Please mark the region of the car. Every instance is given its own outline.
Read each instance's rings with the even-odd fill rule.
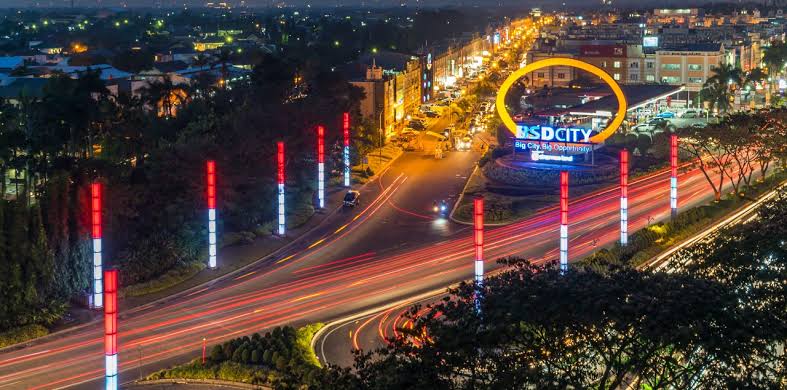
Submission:
[[[689,109],[685,111],[679,116],[682,118],[701,118],[703,114],[702,113],[701,111],[692,109]]]
[[[359,206],[360,204],[360,192],[355,190],[349,190],[345,195],[343,202],[344,207],[352,207]]]
[[[416,130],[423,130],[427,127],[421,122],[417,121],[410,121],[410,124],[409,122],[408,127]]]
[[[435,118],[439,117],[439,114],[437,112],[433,111],[427,111],[423,114],[430,118]]]
[[[657,118],[673,118],[676,116],[674,112],[669,111],[665,111],[656,115]]]

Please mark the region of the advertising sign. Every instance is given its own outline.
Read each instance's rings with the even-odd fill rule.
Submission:
[[[532,161],[550,161],[571,162],[575,160],[573,155],[591,152],[594,145],[591,141],[591,129],[568,127],[554,127],[538,125],[518,125],[514,147],[517,152],[529,152]]]

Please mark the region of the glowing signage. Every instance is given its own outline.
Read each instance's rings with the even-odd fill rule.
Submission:
[[[643,38],[643,47],[658,47],[659,45],[659,37],[657,36],[646,36],[644,37]]]
[[[556,155],[546,154],[545,155],[543,151],[535,150],[530,153],[531,161],[550,161],[569,162],[573,162],[573,156],[569,155]]]
[[[517,125],[517,138],[530,140],[551,141],[574,143],[590,143],[590,136],[592,129],[560,127],[556,128],[538,125],[533,126],[521,125]]]
[[[589,63],[569,58],[555,57],[530,63],[526,66],[515,71],[504,81],[498,91],[495,104],[499,115],[504,125],[514,134],[518,134],[518,126],[511,116],[506,107],[506,95],[510,88],[521,78],[532,72],[546,67],[555,66],[568,66],[580,69],[596,75],[609,85],[618,102],[618,109],[615,115],[606,128],[590,138],[590,143],[600,143],[614,133],[622,123],[625,118],[627,107],[627,102],[622,90],[619,85],[607,72],[600,68]]]

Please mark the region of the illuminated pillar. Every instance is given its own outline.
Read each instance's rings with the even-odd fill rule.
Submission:
[[[284,195],[285,174],[284,167],[285,163],[284,146],[284,142],[277,142],[277,172],[278,194],[278,234],[283,236],[285,233],[285,202]]]
[[[567,171],[561,171],[560,174],[560,268],[561,272],[566,272],[568,268],[568,182],[569,176]]]
[[[475,302],[477,311],[480,312],[480,291],[483,285],[484,267],[483,253],[484,239],[484,201],[483,197],[479,196],[474,198],[474,220],[474,247],[475,251],[474,268],[475,272],[474,273],[477,292]]]
[[[102,189],[101,184],[94,181],[91,185],[91,234],[93,242],[93,308],[103,308],[103,294],[102,275],[103,273],[102,260]]]
[[[620,188],[621,192],[620,197],[620,242],[622,246],[626,246],[628,241],[628,204],[627,200],[628,190],[628,162],[629,164],[628,152],[625,148],[620,151]]]
[[[108,270],[104,272],[104,292],[105,302],[104,313],[105,335],[105,364],[106,390],[115,390],[118,388],[117,375],[117,356],[118,352],[117,343],[117,296],[118,274],[118,270]]]
[[[350,184],[350,153],[349,149],[350,145],[350,133],[349,135],[350,124],[349,113],[345,112],[343,115],[343,152],[344,174],[344,186],[349,188]]]
[[[212,269],[217,267],[217,248],[216,225],[216,198],[215,161],[209,160],[207,163],[207,192],[208,214],[208,232],[209,252],[208,267]]]
[[[320,125],[321,126],[317,126],[318,144],[318,198],[319,208],[324,208],[325,185],[324,180],[324,127]]]
[[[670,187],[670,199],[671,217],[675,218],[677,214],[677,176],[678,154],[678,136],[674,134],[670,136],[670,164],[671,168]]]

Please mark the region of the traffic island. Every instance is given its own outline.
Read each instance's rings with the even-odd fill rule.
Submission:
[[[577,165],[567,166],[522,161],[511,155],[502,156],[493,160],[489,157],[482,158],[478,168],[471,175],[450,218],[458,223],[472,224],[473,197],[479,195],[485,198],[485,223],[492,226],[510,224],[544,209],[557,205],[559,190],[558,174],[561,169],[570,171],[572,184],[572,196],[582,196],[614,184],[617,179],[617,167],[610,157],[599,154],[596,166],[581,166]]]
[[[289,326],[277,327],[263,335],[256,333],[250,336],[239,337],[205,349],[204,355],[195,358],[189,362],[150,374],[137,384],[173,383],[194,383],[209,384],[213,382],[228,384],[234,383],[243,388],[296,388],[303,384],[307,384],[323,370],[311,346],[311,341],[315,333],[324,326],[321,322],[295,329]]]

